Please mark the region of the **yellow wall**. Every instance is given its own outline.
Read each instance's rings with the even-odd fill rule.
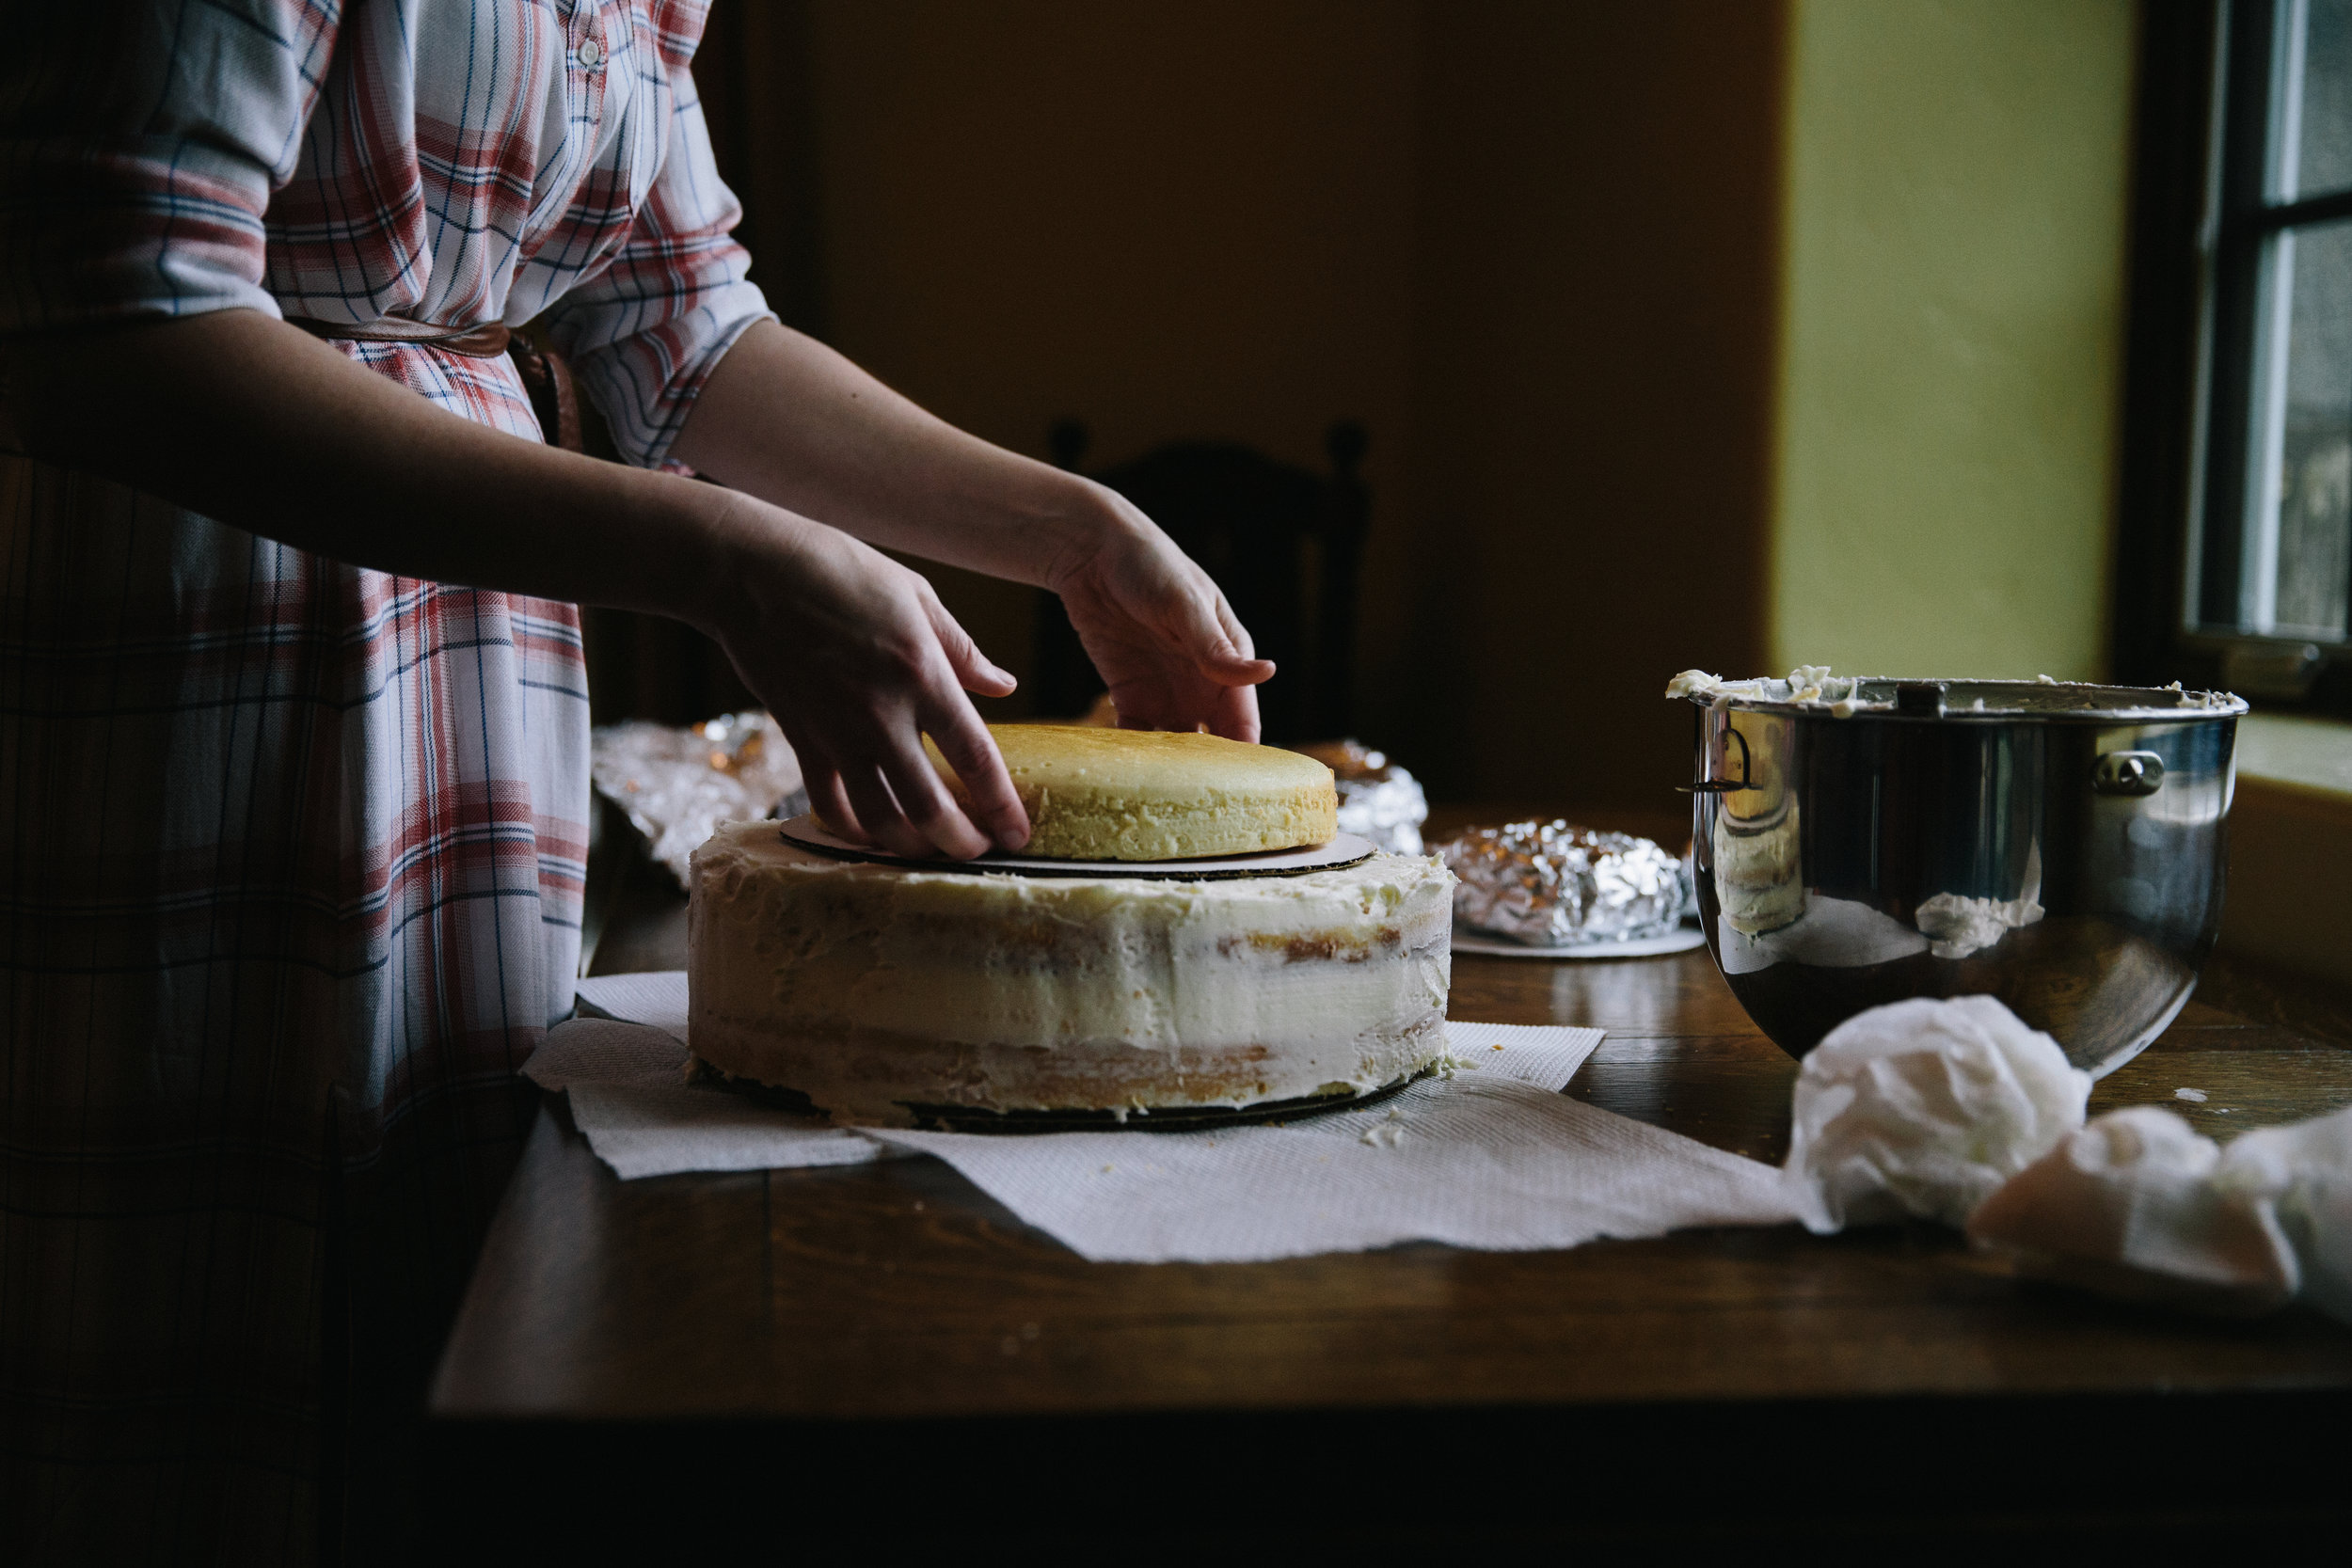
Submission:
[[[2134,21],[2130,0],[1796,0],[1793,16],[1787,256],[1770,638],[1774,669],[1813,661],[1857,673],[2084,678],[2102,673],[2112,478],[2118,419]]]

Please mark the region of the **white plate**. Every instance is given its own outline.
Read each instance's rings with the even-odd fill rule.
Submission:
[[[1566,959],[1611,959],[1660,956],[1685,952],[1705,946],[1705,933],[1694,927],[1685,927],[1658,937],[1627,941],[1601,941],[1561,946],[1534,946],[1493,937],[1465,934],[1457,928],[1451,944],[1453,952],[1508,958]]]
[[[1351,865],[1370,857],[1375,850],[1370,840],[1343,832],[1322,846],[1293,850],[1159,862],[1078,861],[1028,857],[992,852],[973,861],[906,858],[877,847],[853,844],[827,831],[812,811],[777,825],[787,842],[831,857],[936,871],[969,873],[1014,872],[1030,876],[1160,879],[1196,880],[1261,876],[1296,875]]]

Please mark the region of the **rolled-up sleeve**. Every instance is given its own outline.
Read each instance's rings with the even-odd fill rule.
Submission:
[[[32,8],[0,60],[0,332],[25,332],[149,316],[185,315],[236,307],[280,313],[263,285],[265,211],[272,192],[291,177],[341,21],[341,5],[316,0],[220,0],[183,6],[81,0]]]
[[[548,318],[556,346],[568,356],[585,393],[603,414],[619,451],[632,462],[648,467],[666,466],[668,452],[706,379],[739,336],[756,321],[773,318],[759,289],[747,280],[750,253],[730,236],[741,208],[719,177],[698,97],[683,58],[673,60],[674,105],[662,166],[624,245],[610,266],[567,293]]]

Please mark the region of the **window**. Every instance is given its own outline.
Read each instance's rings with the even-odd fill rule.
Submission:
[[[2119,676],[2227,686],[2268,702],[2352,709],[2352,0],[2232,0],[2201,5],[2149,2],[2143,33],[2123,512],[2117,622]]]

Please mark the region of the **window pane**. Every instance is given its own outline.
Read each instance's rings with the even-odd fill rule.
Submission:
[[[2299,104],[2299,135],[2293,165],[2297,174],[2296,197],[2307,198],[2352,186],[2352,0],[2308,0],[2308,19],[2302,42]]]
[[[2345,632],[2348,592],[2352,592],[2352,222],[2299,230],[2292,235],[2291,280],[2282,417],[2279,425],[2275,598],[2271,618],[2278,632],[2342,638]]]

